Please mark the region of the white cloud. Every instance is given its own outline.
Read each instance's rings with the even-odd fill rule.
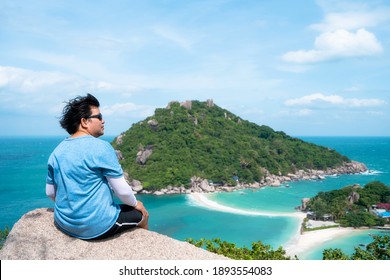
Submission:
[[[290,106],[296,106],[309,105],[317,101],[322,101],[327,103],[336,104],[341,104],[343,99],[339,96],[335,95],[326,96],[320,93],[315,93],[310,95],[304,96],[300,98],[294,99],[290,99],[286,101],[285,100],[285,105]]]
[[[366,99],[350,98],[348,99],[338,95],[325,95],[321,93],[315,93],[310,95],[304,96],[300,98],[286,100],[284,105],[291,106],[317,106],[323,104],[327,105],[342,106],[359,108],[362,107],[375,107],[384,105],[386,102],[380,99]]]
[[[282,56],[282,59],[289,62],[300,63],[311,63],[324,61],[326,60],[346,57],[367,56],[373,55],[381,53],[384,50],[374,34],[364,29],[360,29],[355,32],[351,32],[343,29],[336,30],[336,31],[323,33],[316,38],[314,45],[314,49],[310,50],[301,50],[288,52]]]
[[[279,111],[274,114],[274,117],[279,118],[294,117],[298,117],[298,118],[302,117],[306,117],[314,114],[315,112],[315,111],[311,109],[307,109],[303,108],[305,109],[295,109],[283,110]]]
[[[120,103],[102,107],[101,110],[104,115],[111,116],[125,116],[130,114],[131,115],[141,117],[146,117],[153,114],[155,107],[152,106],[138,105],[134,103],[128,102],[126,103]]]
[[[360,90],[362,88],[358,85],[354,85],[348,88],[345,88],[344,91],[347,92],[355,92]]]
[[[379,54],[383,52],[383,48],[380,42],[372,30],[376,27],[383,24],[390,19],[390,8],[385,6],[379,7],[373,9],[363,6],[349,6],[337,5],[332,9],[349,9],[346,11],[328,12],[322,22],[310,25],[309,28],[321,32],[315,39],[313,48],[286,52],[281,58],[285,61],[296,63],[313,63],[336,59],[352,57],[369,56]]]
[[[33,92],[55,85],[62,83],[68,82],[76,78],[62,73],[55,72],[43,71],[33,71],[25,69],[13,67],[8,67],[0,66],[0,88],[7,88],[25,93],[29,92]]]
[[[299,109],[301,110],[297,110],[295,113],[295,115],[300,116],[307,116],[312,114],[313,112],[313,110],[309,109]]]
[[[327,32],[336,30],[340,29],[353,30],[370,27],[374,27],[389,19],[390,19],[390,9],[385,7],[380,9],[369,11],[356,11],[340,12],[336,12],[330,13],[326,15],[324,21],[320,23],[311,25],[310,28],[316,30],[323,32]]]
[[[379,53],[382,51],[381,45],[377,39],[374,34],[363,29],[356,30],[356,33],[351,32],[341,29],[331,32],[327,32],[322,34],[316,38],[315,43],[315,48],[322,51],[327,52],[331,55],[338,56],[336,55],[349,56],[369,55]]]
[[[154,26],[153,31],[159,36],[160,36],[165,39],[172,42],[182,48],[186,50],[191,50],[192,44],[192,42],[186,37],[180,34],[175,30],[171,28],[162,26]]]
[[[0,97],[2,101],[0,104],[0,108],[9,109],[9,108],[21,112],[28,112],[36,114],[42,114],[47,112],[52,115],[58,115],[61,111],[63,106],[63,102],[78,95],[82,95],[88,92],[102,96],[106,94],[113,96],[118,94],[127,99],[137,89],[131,85],[116,84],[105,81],[91,81],[78,76],[67,74],[61,72],[39,71],[35,71],[21,68],[0,66]],[[134,104],[132,108],[125,102],[122,106],[118,105],[109,108],[108,113],[136,111],[142,115],[142,111],[147,111],[148,108],[137,107]]]
[[[13,113],[20,113],[24,115],[40,115],[49,113],[49,115],[57,115],[61,112],[62,102],[72,96],[80,93],[79,88],[86,88],[87,82],[82,80],[75,76],[59,72],[41,71],[34,71],[27,69],[12,67],[8,67],[0,66],[0,97],[2,101],[0,104],[0,110],[12,110]]]
[[[346,99],[345,102],[348,106],[353,107],[375,107],[380,106],[385,104],[385,101],[378,99],[359,99],[353,98],[351,99]]]

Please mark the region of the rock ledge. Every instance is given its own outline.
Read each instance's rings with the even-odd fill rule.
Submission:
[[[223,260],[228,258],[215,254],[194,246],[186,242],[176,240],[158,233],[138,228],[123,233],[108,239],[101,241],[86,241],[71,237],[64,234],[55,227],[53,221],[53,210],[50,208],[39,208],[25,214],[14,226],[9,234],[5,243],[0,252],[0,260],[21,260]]]

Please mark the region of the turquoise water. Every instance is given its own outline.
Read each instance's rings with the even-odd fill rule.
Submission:
[[[0,228],[2,229],[6,226],[12,227],[15,222],[26,212],[39,207],[52,207],[52,204],[45,195],[45,181],[48,156],[61,139],[58,137],[0,137],[0,194],[1,192],[0,201],[1,206],[0,219]]]
[[[148,195],[141,195],[137,198],[143,201],[150,213],[150,229],[180,240],[188,238],[213,238],[218,237],[224,240],[235,243],[240,246],[250,246],[252,242],[260,240],[264,243],[276,248],[286,243],[298,229],[299,225],[297,218],[287,217],[273,217],[233,214],[214,210],[198,206],[185,195],[156,196]],[[367,174],[349,175],[330,177],[321,181],[305,181],[289,183],[289,187],[272,188],[268,187],[256,191],[248,190],[229,193],[212,194],[207,197],[212,200],[224,205],[236,208],[249,210],[281,212],[294,212],[294,207],[300,205],[302,198],[314,196],[317,192],[341,188],[347,185],[357,183],[363,185],[374,180],[378,180],[390,186],[390,137],[301,137],[306,141],[333,148],[354,160],[364,162],[372,172]],[[50,153],[63,137],[0,137],[1,152],[0,157],[0,201],[2,205],[0,215],[0,228],[7,226],[11,227],[24,213],[36,208],[53,206],[52,202],[45,196],[46,161]],[[371,238],[367,232],[360,232],[345,238],[329,241],[319,248],[298,258],[303,259],[321,259],[323,247],[340,248],[347,252],[352,252],[355,245],[370,243]],[[109,142],[113,137],[105,137]]]
[[[343,237],[332,240],[327,241],[322,244],[314,250],[304,253],[300,255],[300,259],[313,260],[322,260],[322,253],[324,249],[335,248],[341,248],[345,254],[351,255],[354,251],[354,248],[362,245],[366,246],[373,241],[372,235],[379,235],[390,234],[390,233],[377,230],[364,230],[360,231],[353,232],[348,236]],[[360,247],[363,249],[366,247]]]

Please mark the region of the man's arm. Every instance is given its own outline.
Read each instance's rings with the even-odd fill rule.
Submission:
[[[148,229],[148,220],[149,216],[148,212],[141,201],[137,201],[131,188],[127,183],[123,176],[119,178],[108,178],[108,182],[109,182],[111,188],[116,196],[124,203],[130,206],[132,206],[137,210],[141,212],[143,217],[142,221],[140,222],[138,226],[145,229]]]
[[[56,189],[55,185],[46,183],[46,194],[54,203],[55,201],[56,193]]]
[[[130,206],[135,207],[137,206],[137,201],[131,188],[126,181],[123,176],[122,177],[116,178],[107,178],[108,181],[111,188],[116,196],[124,203]]]

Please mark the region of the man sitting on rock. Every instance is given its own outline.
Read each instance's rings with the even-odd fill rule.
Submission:
[[[118,161],[115,151],[109,143],[97,138],[104,134],[104,126],[105,122],[99,108],[99,101],[93,96],[89,94],[83,97],[78,97],[69,101],[64,108],[60,124],[70,135],[57,146],[50,156],[48,162],[48,173],[46,181],[46,194],[55,202],[54,211],[54,223],[62,231],[71,236],[86,240],[106,238],[130,228],[140,227],[148,230],[148,213],[142,202],[138,201],[124,178],[122,169]],[[114,203],[113,193],[120,199],[123,204]]]

